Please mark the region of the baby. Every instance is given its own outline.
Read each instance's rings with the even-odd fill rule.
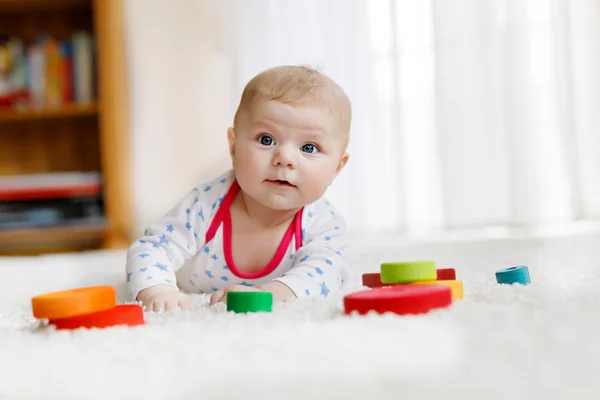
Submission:
[[[143,237],[136,241],[128,250],[126,267],[129,290],[133,300],[141,301],[147,310],[160,311],[176,307],[187,308],[191,305],[185,293],[211,293],[210,304],[225,302],[229,291],[264,291],[273,293],[273,301],[284,301],[290,298],[329,295],[340,289],[348,274],[348,267],[344,257],[346,227],[343,219],[324,197],[324,193],[348,161],[347,149],[351,119],[351,103],[343,89],[323,74],[306,67],[281,66],[264,71],[252,79],[245,88],[232,127],[228,129],[227,136],[233,168],[208,182],[194,188],[165,215],[147,228]]]

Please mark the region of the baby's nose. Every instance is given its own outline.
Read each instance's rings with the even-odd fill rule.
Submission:
[[[289,146],[280,146],[276,151],[274,155],[273,162],[274,166],[285,166],[291,168],[295,168],[297,163],[295,151]]]

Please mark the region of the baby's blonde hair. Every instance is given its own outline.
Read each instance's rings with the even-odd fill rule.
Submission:
[[[298,106],[322,106],[327,108],[332,115],[338,119],[341,131],[345,134],[349,135],[351,120],[351,104],[349,98],[341,87],[331,79],[323,74],[311,68],[304,66],[280,66],[264,70],[248,82],[243,92],[242,97],[234,118],[234,127],[240,123],[240,115],[245,111],[249,111],[261,100],[274,100],[289,105]]]

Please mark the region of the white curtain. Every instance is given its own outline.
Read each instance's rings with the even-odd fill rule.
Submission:
[[[428,233],[444,229],[496,226],[531,227],[600,217],[600,8],[595,0],[463,0],[445,1],[379,0],[365,1],[233,0],[226,4],[234,28],[228,32],[236,68],[231,105],[235,106],[244,83],[257,72],[272,65],[288,63],[314,65],[340,82],[349,91],[355,110],[349,166],[328,193],[343,211],[353,230],[405,233]]]
[[[593,0],[496,0],[492,1],[456,0],[451,2],[434,1],[432,9],[435,67],[434,104],[431,109],[436,123],[435,133],[440,165],[442,224],[450,228],[489,225],[535,226],[541,224],[553,224],[600,217],[600,81],[598,72],[600,68],[600,4]],[[408,136],[419,133],[403,131]]]
[[[181,0],[169,2],[132,0],[128,2],[134,69],[134,135],[139,145],[137,176],[145,181],[145,195],[138,194],[139,201],[151,201],[156,185],[167,179],[162,203],[152,203],[152,218],[193,182],[228,164],[224,135],[246,81],[265,68],[280,64],[305,64],[318,68],[339,82],[350,95],[354,109],[349,164],[327,193],[356,233],[427,234],[447,229],[499,227],[529,227],[600,219],[600,4],[594,0],[431,0]],[[159,156],[167,151],[173,154],[169,162]],[[187,142],[203,148],[200,154]],[[155,147],[142,155],[139,149]],[[154,141],[146,140],[150,131]],[[207,151],[213,142],[215,151]]]

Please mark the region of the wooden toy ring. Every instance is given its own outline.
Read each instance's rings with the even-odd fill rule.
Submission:
[[[399,315],[412,314],[419,314],[426,313],[430,310],[449,306],[452,302],[451,290],[447,285],[406,285],[377,288],[349,294],[344,297],[344,310],[345,314],[350,314],[354,312],[361,314],[365,314],[371,311],[381,314],[388,312],[394,313]]]
[[[496,279],[499,284],[511,284],[518,283],[524,285],[531,283],[528,267],[524,265],[521,265],[497,271],[495,275]]]
[[[380,276],[380,273],[364,273],[362,276],[362,285],[365,286],[372,288],[381,287],[385,285],[381,282]]]
[[[436,273],[437,275],[437,280],[456,280],[456,273],[454,268],[447,268],[443,269],[437,269]]]
[[[423,281],[436,280],[437,276],[435,263],[431,261],[417,261],[415,262],[390,262],[381,264],[381,282],[385,284],[388,283],[405,283],[417,281]]]
[[[50,320],[49,324],[53,325],[60,330],[67,329],[90,328],[103,328],[121,325],[131,326],[144,325],[144,319],[142,307],[136,304],[123,304],[110,309],[94,313],[67,318]]]
[[[454,300],[459,299],[463,299],[463,282],[458,280],[437,280],[433,281],[423,281],[410,283],[407,285],[431,285],[436,284],[448,286],[451,290],[452,298]]]
[[[238,292],[227,292],[227,311],[232,311],[236,313],[259,312],[272,312],[273,296],[271,292],[245,292],[242,291]]]
[[[34,317],[40,319],[47,319],[51,320],[83,315],[106,310],[116,306],[116,290],[111,286],[97,286],[95,287],[87,287],[49,293],[36,296],[32,298],[32,309]]]

